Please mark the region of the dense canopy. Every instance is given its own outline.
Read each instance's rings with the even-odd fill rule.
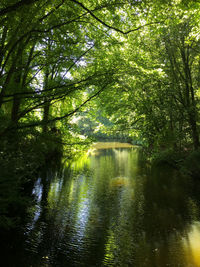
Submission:
[[[0,1],[0,121],[0,135],[4,139],[11,135],[19,135],[25,138],[33,138],[37,135],[57,133],[61,134],[64,140],[71,143],[79,131],[86,133],[86,129],[78,129],[77,125],[88,128],[94,133],[100,131],[106,133],[106,136],[120,133],[140,142],[151,149],[170,147],[182,149],[186,147],[199,148],[199,69],[200,29],[199,24],[200,10],[198,1],[168,1],[164,0],[156,1],[87,1],[65,0],[52,1],[48,0],[40,1],[12,1]]]

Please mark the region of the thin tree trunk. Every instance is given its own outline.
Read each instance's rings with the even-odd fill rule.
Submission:
[[[50,102],[46,102],[44,106],[43,115],[43,133],[47,133],[48,131],[48,122],[49,116],[50,106]]]
[[[185,79],[185,86],[187,111],[189,120],[188,120],[191,130],[191,134],[193,141],[194,149],[198,149],[200,145],[199,137],[197,127],[197,115],[196,104],[194,94],[193,84],[192,80],[191,69],[189,63],[189,58],[190,56],[188,47],[187,46],[187,51],[186,53],[186,49],[184,46],[184,40],[181,48],[180,48],[182,59],[184,69]]]
[[[49,117],[50,105],[50,101],[46,101],[45,102],[43,112],[43,123],[42,127],[43,129],[43,133],[47,133],[48,129],[48,121]],[[49,73],[47,69],[45,74],[44,81],[44,89],[45,91],[48,87],[48,85]],[[45,99],[46,100],[46,96]]]

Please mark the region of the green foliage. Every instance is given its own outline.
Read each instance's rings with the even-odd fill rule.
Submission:
[[[179,170],[182,174],[191,176],[196,179],[200,180],[200,164],[199,166],[200,158],[200,151],[198,150],[192,151],[188,150],[177,152],[171,149],[169,149],[164,151],[156,153],[152,158],[152,164],[153,166],[157,166],[159,165],[163,166],[163,164],[167,164]]]
[[[199,165],[200,159],[200,151],[198,150],[194,151],[189,153],[189,154],[184,161],[181,167],[182,172],[190,175],[194,177],[195,178],[200,179],[200,163]]]
[[[167,164],[176,168],[180,167],[180,163],[181,165],[184,159],[185,155],[184,153],[178,153],[171,149],[168,149],[161,152],[159,152],[153,155],[152,160],[152,164],[156,166],[160,165]]]
[[[0,161],[0,170],[1,168],[0,178],[0,228],[6,228],[8,229],[17,226],[25,216],[27,206],[29,205],[31,200],[30,195],[29,188],[36,178],[39,170],[47,161],[54,163],[54,161],[57,163],[62,154],[61,138],[54,133],[44,135],[37,132],[33,133],[28,131],[26,133],[26,137],[24,137],[24,133],[9,133],[9,138],[1,138],[1,143],[0,152],[1,156]]]

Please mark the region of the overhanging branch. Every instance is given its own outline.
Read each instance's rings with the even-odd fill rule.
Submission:
[[[52,119],[47,120],[46,123],[49,124],[56,121],[62,120],[75,114],[76,113],[84,106],[90,101],[97,96],[103,91],[104,91],[107,86],[106,84],[105,86],[104,86],[94,94],[91,96],[76,108],[73,110],[67,113],[62,116],[58,116]],[[4,130],[3,134],[8,131],[18,129],[30,128],[38,126],[41,126],[43,122],[42,121],[38,121],[36,122],[30,123],[13,127],[11,126]]]
[[[132,32],[137,31],[142,28],[148,26],[155,24],[158,24],[162,22],[158,21],[160,22],[153,22],[142,25],[134,29],[128,30],[129,31],[124,31],[120,29],[110,25],[105,22],[98,17],[89,9],[83,4],[80,2],[76,0],[69,0],[75,3],[80,6],[85,10],[96,20],[106,27],[110,29],[114,30],[123,34],[126,35]]]
[[[29,5],[39,1],[40,0],[22,0],[18,2],[5,8],[0,10],[0,16],[2,16],[13,11],[15,11],[19,8],[20,8],[25,5]]]

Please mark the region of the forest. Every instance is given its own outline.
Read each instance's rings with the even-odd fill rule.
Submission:
[[[14,227],[23,216],[30,184],[34,182],[34,177],[40,168],[48,162],[55,164],[63,155],[69,162],[96,140],[120,140],[141,146],[149,159],[163,160],[196,177],[200,177],[200,119],[200,2],[193,0],[44,0],[1,0],[0,5],[0,208],[0,226],[7,230]]]

